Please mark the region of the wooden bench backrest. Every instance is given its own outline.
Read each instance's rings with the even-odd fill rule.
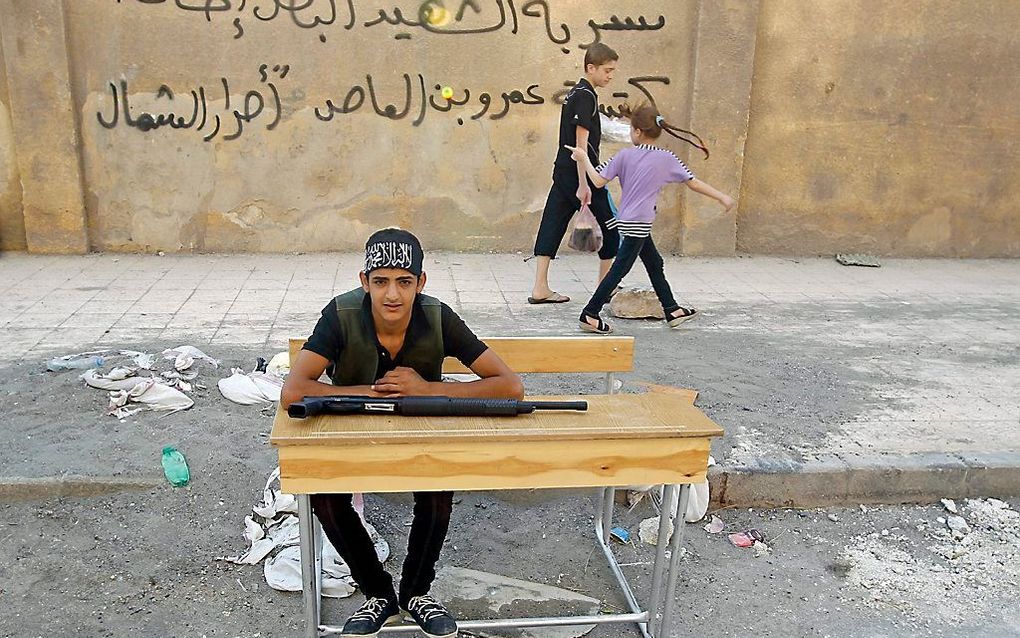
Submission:
[[[634,337],[579,336],[575,337],[491,337],[481,339],[517,373],[577,373],[581,372],[610,373],[631,371],[633,366]],[[448,358],[444,361],[443,372],[450,374],[471,372],[456,359]],[[306,339],[289,339],[290,360],[293,364]]]

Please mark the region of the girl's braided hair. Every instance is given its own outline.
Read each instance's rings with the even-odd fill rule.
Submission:
[[[655,107],[647,104],[643,104],[633,108],[626,104],[620,107],[619,111],[622,116],[628,118],[634,128],[639,130],[650,139],[657,139],[663,131],[672,136],[697,148],[703,152],[706,160],[709,156],[709,151],[700,137],[692,132],[670,124],[663,118]]]

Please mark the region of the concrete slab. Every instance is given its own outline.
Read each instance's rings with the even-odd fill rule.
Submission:
[[[446,601],[451,609],[456,609],[459,617],[475,619],[507,618],[522,617],[598,615],[601,605],[598,599],[563,588],[507,577],[477,570],[447,566],[439,571],[431,592],[440,600]],[[574,638],[590,632],[596,625],[586,625],[574,627],[550,627],[472,631],[473,634],[494,638]]]

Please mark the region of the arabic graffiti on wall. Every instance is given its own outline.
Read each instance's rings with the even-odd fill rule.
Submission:
[[[208,23],[221,14],[233,17],[234,39],[244,38],[246,21],[270,22],[288,17],[297,28],[316,31],[321,42],[326,42],[331,29],[349,31],[359,28],[367,29],[381,25],[397,28],[393,36],[397,40],[412,39],[414,29],[437,35],[461,35],[489,33],[508,28],[511,34],[519,34],[521,18],[536,18],[543,21],[546,35],[550,41],[561,46],[564,53],[569,53],[573,34],[568,25],[562,22],[554,24],[548,0],[527,0],[518,8],[513,0],[450,0],[451,10],[447,9],[445,0],[427,0],[419,5],[413,17],[407,17],[399,7],[381,8],[364,12],[373,17],[364,21],[353,0],[172,0],[133,0],[143,5],[173,4],[179,10],[203,15]],[[664,28],[667,20],[662,14],[651,23],[645,16],[621,18],[614,14],[604,21],[588,20],[587,25],[591,32],[590,40],[576,44],[578,48],[584,49],[601,40],[604,31],[653,31]],[[119,5],[132,0],[116,0]]]
[[[462,86],[455,91],[422,72],[404,72],[396,79],[381,79],[366,73],[361,80],[318,103],[300,104],[306,94],[298,88],[281,90],[292,70],[292,64],[263,64],[257,68],[258,79],[250,89],[235,93],[227,76],[209,85],[181,88],[162,84],[152,99],[132,101],[129,81],[123,78],[107,82],[111,102],[96,112],[97,121],[105,130],[126,127],[145,133],[165,128],[198,133],[205,142],[235,140],[253,127],[272,132],[282,120],[298,110],[306,117],[305,106],[321,125],[360,112],[396,122],[406,120],[416,128],[430,116],[455,117],[458,125],[482,119],[498,122],[514,110],[537,107],[547,103],[559,104],[575,82],[570,80],[554,87],[535,82],[503,90],[480,90]],[[222,14],[234,15],[235,39],[244,36],[243,20],[275,21],[286,16],[299,28],[319,30],[322,42],[329,28],[348,30],[388,25],[437,35],[478,34],[508,29],[510,34],[517,35],[521,18],[541,18],[549,41],[565,49],[574,34],[564,22],[555,26],[547,0],[530,0],[517,7],[513,0],[457,0],[448,11],[441,0],[426,0],[411,19],[398,7],[377,10],[374,18],[362,21],[353,0],[116,0],[120,3],[147,5],[166,4],[212,21]],[[656,104],[654,88],[670,85],[669,75],[630,76],[624,90],[615,91],[598,106],[605,116],[618,117],[621,104],[634,98]],[[656,19],[611,16],[605,21],[588,20],[591,37],[576,46],[582,50],[601,40],[603,31],[655,31],[664,28],[667,19],[661,15]],[[394,36],[397,40],[410,39],[411,34],[402,30]]]

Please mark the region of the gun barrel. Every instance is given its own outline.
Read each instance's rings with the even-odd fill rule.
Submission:
[[[530,402],[522,402],[532,406],[537,410],[566,410],[587,411],[588,407],[587,401],[534,401]]]

